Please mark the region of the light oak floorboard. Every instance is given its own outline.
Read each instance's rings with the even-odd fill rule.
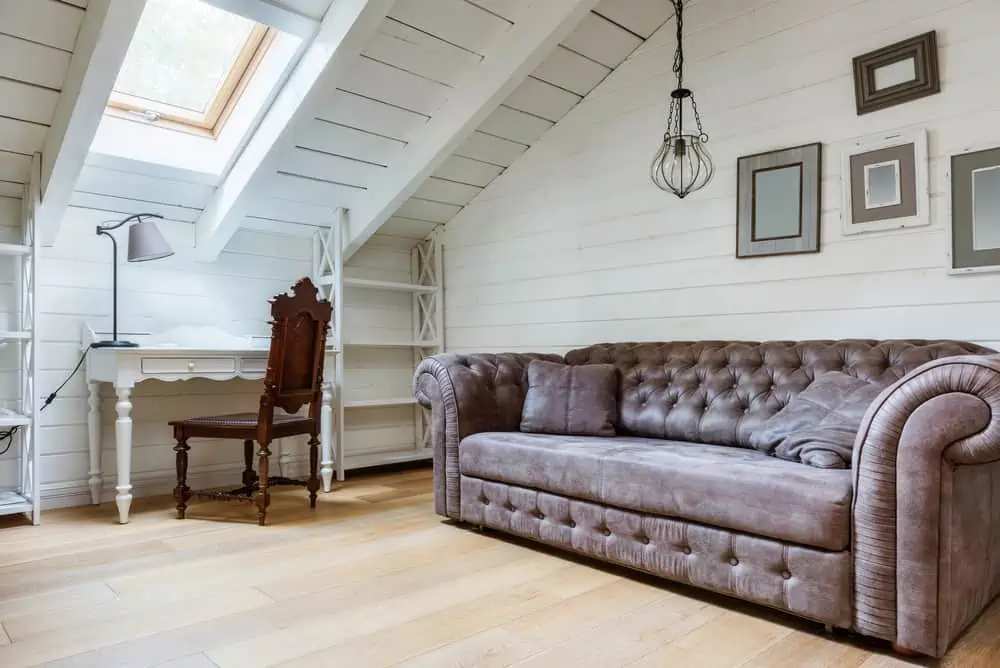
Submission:
[[[829,635],[818,625],[757,606],[576,557],[497,534],[453,526],[433,513],[432,476],[426,468],[400,472],[359,475],[320,498],[317,510],[309,510],[303,489],[278,488],[266,528],[256,526],[256,511],[246,504],[199,502],[192,505],[187,521],[174,520],[172,500],[165,497],[137,500],[130,525],[116,525],[113,504],[45,512],[42,527],[27,526],[19,518],[0,519],[0,667],[103,668],[405,667],[632,668],[903,668],[910,666],[981,668],[1000,666],[1000,605],[992,605],[941,663],[893,656],[886,644],[843,634]]]

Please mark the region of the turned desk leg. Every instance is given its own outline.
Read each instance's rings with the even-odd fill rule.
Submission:
[[[88,480],[93,505],[100,504],[103,484],[101,452],[102,448],[102,421],[100,399],[100,383],[90,381],[88,399],[88,432],[89,458],[90,462]]]
[[[130,508],[133,497],[130,477],[131,469],[132,437],[132,420],[130,416],[132,408],[131,396],[133,388],[127,387],[116,387],[116,392],[118,399],[116,405],[117,418],[115,424],[117,468],[116,502],[119,514],[119,522],[123,524],[128,523]]]
[[[328,382],[324,382],[322,389],[321,416],[321,440],[322,460],[320,470],[323,492],[331,492],[334,472],[334,466],[332,442],[333,422],[333,409],[332,405],[333,397],[332,385]]]

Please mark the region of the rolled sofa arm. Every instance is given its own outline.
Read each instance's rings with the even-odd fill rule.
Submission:
[[[854,445],[853,468],[854,484],[852,542],[855,578],[855,630],[891,641],[897,645],[930,656],[942,656],[952,641],[998,593],[993,588],[1000,575],[1000,555],[991,558],[993,536],[1000,536],[1000,496],[992,498],[993,484],[1000,484],[1000,355],[946,357],[921,366],[882,392],[866,413]]]
[[[424,359],[415,370],[414,393],[420,404],[431,409],[431,437],[434,449],[435,511],[439,514],[460,520],[460,501],[458,451],[460,441],[467,436],[484,431],[518,431],[527,384],[527,368],[533,358],[563,363],[561,355],[503,353],[499,354],[455,354],[447,353]]]

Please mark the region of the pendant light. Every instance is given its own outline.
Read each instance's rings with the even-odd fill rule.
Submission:
[[[683,86],[683,71],[684,59],[682,39],[683,25],[683,0],[672,0],[674,6],[677,44],[674,59],[673,72],[676,76],[677,86],[672,92],[663,141],[651,164],[651,179],[660,188],[681,198],[705,186],[712,178],[714,169],[711,158],[705,146],[709,138],[703,130],[693,92]],[[696,134],[684,129],[684,108],[685,100],[689,100],[697,130]]]

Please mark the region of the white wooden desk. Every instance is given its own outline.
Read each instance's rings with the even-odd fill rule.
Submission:
[[[137,383],[151,379],[174,381],[198,378],[222,381],[238,378],[256,380],[264,378],[269,349],[259,347],[261,341],[268,345],[269,338],[253,337],[235,337],[224,334],[200,338],[212,344],[198,347],[187,345],[166,345],[142,341],[143,336],[129,336],[141,345],[133,348],[92,348],[88,355],[86,372],[89,394],[88,429],[90,462],[89,485],[94,505],[100,503],[103,480],[101,455],[102,433],[102,418],[99,394],[100,384],[105,382],[113,385],[117,398],[115,428],[117,471],[116,500],[120,524],[128,523],[132,496],[131,474],[133,389]],[[332,388],[328,381],[323,388],[321,414],[321,473],[324,491],[331,491],[334,470]],[[85,326],[82,343],[85,348],[96,339],[94,332]]]

